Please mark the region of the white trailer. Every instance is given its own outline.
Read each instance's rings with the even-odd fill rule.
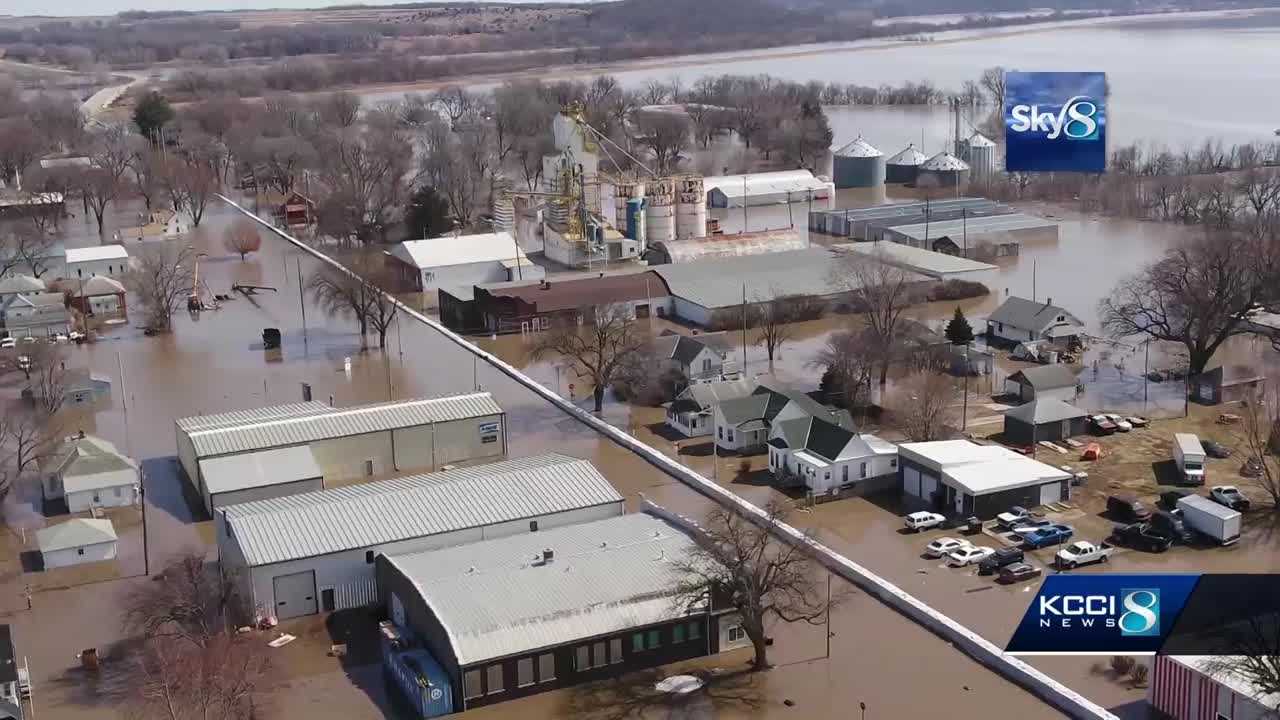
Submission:
[[[1178,499],[1177,506],[1182,512],[1184,522],[1192,529],[1210,538],[1223,545],[1231,545],[1239,540],[1241,528],[1241,513],[1214,502],[1205,497],[1197,495],[1189,495]]]
[[[1174,437],[1172,454],[1179,470],[1181,484],[1192,485],[1203,485],[1205,478],[1205,452],[1198,437],[1194,434],[1184,433],[1176,433]]]

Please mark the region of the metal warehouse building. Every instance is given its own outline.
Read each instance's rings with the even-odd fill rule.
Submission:
[[[378,554],[417,552],[622,515],[624,499],[590,462],[555,453],[490,464],[300,494],[225,507],[216,515],[217,539],[223,571],[237,575],[243,596],[256,614],[287,618],[366,605],[375,602],[374,560]]]
[[[683,578],[676,563],[689,557],[695,541],[677,526],[643,512],[560,529],[534,536],[511,537],[445,550],[404,555],[385,555],[376,562],[381,605],[394,625],[397,647],[383,655],[402,693],[413,697],[429,682],[460,711],[742,646],[745,640],[737,616],[676,601],[673,590]],[[404,656],[428,655],[444,673],[418,679],[413,672],[397,671]]]
[[[489,393],[480,392],[453,396],[407,400],[336,409],[316,401],[176,420],[178,458],[211,515],[217,507],[322,489],[327,482],[384,476],[400,472],[434,470],[446,464],[500,458],[506,455],[505,415]]]
[[[901,444],[899,448],[899,474],[904,494],[918,498],[942,513],[989,519],[1015,505],[1033,507],[1069,499],[1071,473],[1032,459],[999,445],[980,445],[964,439]]]

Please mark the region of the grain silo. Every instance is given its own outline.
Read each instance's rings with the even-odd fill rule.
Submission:
[[[852,142],[844,146],[835,152],[833,164],[833,176],[836,189],[875,187],[884,184],[886,175],[886,167],[883,153],[859,137]]]
[[[619,180],[615,186],[616,201],[615,199],[616,219],[615,227],[621,230],[627,226],[628,209],[627,204],[630,199],[643,198],[645,194],[645,184],[634,180]]]
[[[903,150],[886,161],[886,182],[896,184],[911,184],[915,182],[920,166],[927,160],[927,156],[910,144]]]
[[[675,180],[669,177],[651,180],[646,185],[646,239],[648,243],[672,241],[676,239],[675,204]]]
[[[690,175],[676,178],[676,235],[678,239],[701,238],[706,237],[707,208],[703,177]]]
[[[509,232],[514,229],[515,215],[512,192],[513,183],[509,179],[500,174],[494,174],[491,185],[491,209],[494,231],[499,232],[504,231]]]
[[[970,168],[965,162],[948,152],[940,152],[920,165],[916,183],[917,187],[929,186],[938,187],[955,187],[964,183],[968,178]]]
[[[974,177],[990,177],[996,173],[996,152],[997,148],[995,143],[980,133],[975,132],[963,143],[967,154],[964,158],[970,166]]]

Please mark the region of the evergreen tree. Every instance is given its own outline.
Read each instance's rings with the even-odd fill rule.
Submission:
[[[952,319],[950,320],[945,329],[945,336],[953,345],[966,345],[973,341],[974,337],[973,329],[960,308],[957,305]]]
[[[428,238],[442,235],[452,229],[452,222],[449,216],[448,203],[435,189],[429,186],[421,186],[414,191],[406,211],[405,222],[405,235],[407,240]]]
[[[141,135],[154,143],[158,141],[158,134],[162,127],[174,119],[175,113],[167,100],[158,92],[153,90],[143,97],[138,103],[133,112],[133,121]]]

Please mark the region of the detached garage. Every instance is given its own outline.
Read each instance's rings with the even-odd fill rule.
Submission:
[[[1056,441],[1086,433],[1088,419],[1085,411],[1077,407],[1053,398],[1042,398],[1007,411],[1004,417],[1004,438],[1007,443],[1017,445],[1032,445],[1041,440]]]
[[[36,541],[46,570],[93,562],[112,560],[117,557],[117,536],[111,520],[77,518],[41,529],[36,534]]]
[[[904,494],[921,500],[937,511],[962,517],[973,516],[989,519],[1015,505],[1033,507],[1069,499],[1071,473],[1019,454],[1002,446],[976,444],[965,439],[904,444],[899,446],[899,473]]]

